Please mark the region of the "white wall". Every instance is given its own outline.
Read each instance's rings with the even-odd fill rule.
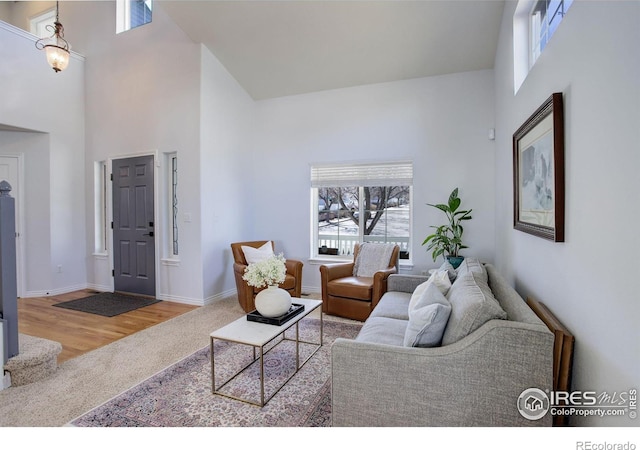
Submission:
[[[244,240],[251,225],[248,216],[252,209],[252,198],[247,196],[246,187],[253,176],[247,169],[247,159],[246,145],[256,104],[206,47],[202,46],[201,99],[201,156],[200,177],[202,234],[201,241],[203,263],[204,297],[206,301],[234,294],[236,289],[233,271],[233,260],[230,248],[230,243]]]
[[[25,180],[40,183],[38,187],[25,188],[34,202],[23,206],[32,217],[42,219],[27,224],[25,274],[25,296],[35,296],[78,289],[86,286],[84,207],[85,192],[84,184],[84,62],[82,57],[73,54],[69,67],[63,72],[57,74],[48,66],[44,53],[35,48],[33,36],[0,22],[0,60],[12,63],[0,65],[0,124],[31,130],[47,134],[36,138],[29,133],[14,132],[1,134],[0,145],[10,154],[26,154]],[[31,164],[33,157],[39,160]],[[21,140],[25,148],[19,147]]]
[[[251,215],[247,218],[254,226],[247,238],[276,240],[276,251],[283,251],[286,257],[304,261],[303,286],[309,290],[319,290],[319,267],[308,261],[310,254],[310,164],[358,161],[412,160],[414,164],[413,235],[412,254],[415,274],[437,265],[421,245],[422,241],[430,232],[429,225],[442,223],[442,213],[424,204],[444,202],[453,188],[459,186],[463,205],[474,210],[473,218],[464,229],[470,248],[462,254],[476,256],[488,261],[494,260],[494,142],[488,139],[488,129],[494,127],[493,71],[475,72],[326,91],[257,102],[257,109],[253,137],[250,150]]]
[[[88,29],[75,28],[77,33],[88,33],[80,40],[86,43],[85,54],[88,62],[86,70],[87,98],[87,162],[84,169],[87,175],[86,186],[93,186],[93,162],[153,152],[158,157],[157,180],[158,195],[156,233],[159,249],[157,257],[158,298],[202,305],[203,297],[202,260],[200,214],[200,46],[192,42],[164,13],[161,8],[154,8],[153,23],[116,35],[115,30],[115,2],[82,2],[76,9],[72,3],[67,8],[67,16],[70,23],[97,18]],[[169,223],[164,219],[169,213],[166,200],[166,171],[164,154],[177,152],[179,173],[178,185],[179,231],[179,260],[169,260],[169,243],[162,236],[169,236],[164,228]],[[112,285],[110,256],[92,255],[89,250],[89,283],[96,286]],[[86,204],[87,212],[87,248],[93,249],[94,209],[93,195],[88,195]],[[185,214],[190,215],[192,220],[185,220]]]
[[[640,339],[638,324],[640,309],[636,282],[639,272],[636,255],[640,252],[640,241],[637,237],[637,225],[640,221],[640,204],[637,200],[640,184],[637,172],[640,162],[638,147],[640,140],[640,72],[640,2],[575,2],[517,94],[513,95],[512,48],[512,18],[516,2],[506,2],[495,69],[496,113],[496,256],[499,267],[515,284],[522,296],[533,296],[547,305],[576,336],[573,382],[573,389],[618,392],[638,386]],[[552,92],[564,92],[566,186],[565,243],[554,243],[512,229],[512,134]],[[622,418],[572,418],[575,425],[602,425],[615,426],[636,424],[627,417]]]

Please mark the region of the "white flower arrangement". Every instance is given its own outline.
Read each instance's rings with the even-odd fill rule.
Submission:
[[[249,264],[245,271],[243,278],[249,285],[259,288],[273,285],[277,285],[284,282],[286,273],[285,259],[282,253],[264,260],[254,263]]]

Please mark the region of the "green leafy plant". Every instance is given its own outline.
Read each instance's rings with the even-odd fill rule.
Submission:
[[[458,188],[456,187],[450,194],[447,204],[426,204],[445,212],[449,223],[438,226],[430,226],[435,229],[434,233],[426,237],[422,245],[428,244],[427,251],[432,251],[432,257],[435,262],[439,255],[445,257],[452,256],[457,257],[460,250],[468,247],[462,243],[463,227],[460,222],[472,219],[471,214],[472,210],[459,210],[461,201],[458,195]]]

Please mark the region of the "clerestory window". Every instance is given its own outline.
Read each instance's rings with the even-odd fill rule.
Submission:
[[[152,0],[116,0],[116,32],[119,33],[144,25],[152,21]]]
[[[551,37],[564,17],[573,0],[538,0],[533,6],[530,16],[530,48],[529,52],[530,60],[530,66],[532,66],[545,48]]]
[[[552,36],[565,16],[574,0],[519,0],[513,19],[513,34],[514,94],[518,91],[526,78],[529,72],[548,44]]]

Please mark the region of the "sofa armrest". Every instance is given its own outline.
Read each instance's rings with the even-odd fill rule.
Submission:
[[[522,391],[529,388],[552,389],[552,367],[553,335],[543,326],[503,320],[491,320],[470,335],[451,345],[435,348],[412,348],[369,343],[337,338],[331,349],[332,369],[332,426],[359,426],[364,427],[387,426],[549,426],[551,422],[550,414],[537,421],[526,420],[517,410],[517,400]]]
[[[411,275],[401,274],[394,274],[390,275],[387,281],[387,291],[396,291],[400,292],[413,293],[416,287],[422,283],[428,280],[428,276]]]
[[[392,267],[387,269],[379,271],[375,273],[373,279],[372,296],[371,309],[373,310],[380,300],[383,295],[388,289],[387,281],[390,276],[396,273],[396,267]]]

